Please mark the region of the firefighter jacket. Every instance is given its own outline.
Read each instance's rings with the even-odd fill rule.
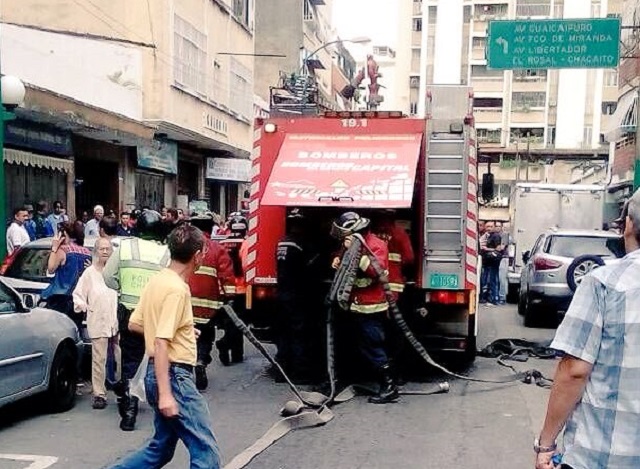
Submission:
[[[130,310],[134,309],[137,305],[143,290],[150,279],[159,271],[168,266],[170,259],[170,254],[167,246],[151,241],[135,238],[122,238],[119,247],[110,258],[104,268],[103,275],[107,286],[120,292],[120,303]]]
[[[223,305],[224,294],[223,287],[226,285],[233,285],[234,280],[232,260],[226,250],[221,244],[214,240],[207,240],[207,251],[201,266],[189,279],[189,285],[191,292],[191,300],[194,316],[195,323],[207,323]]]
[[[390,287],[393,292],[396,299],[400,293],[404,291],[406,280],[403,270],[414,263],[415,257],[409,236],[405,230],[394,223],[390,230],[388,243],[389,255],[389,281]]]
[[[243,258],[246,254],[248,250],[248,243],[246,239],[238,238],[228,238],[221,241],[221,245],[227,249],[233,265],[233,281],[225,284],[224,289],[225,294],[230,295],[242,295],[246,294],[246,284],[244,266],[246,263],[246,258]]]
[[[276,252],[278,296],[283,300],[297,298],[304,298],[309,288],[309,259],[305,248],[301,240],[293,236],[287,236],[278,243]]]
[[[383,286],[371,263],[370,254],[365,250],[360,260],[358,272],[351,293],[350,310],[354,312],[367,314],[387,311],[388,307]],[[378,263],[382,269],[388,272],[388,265],[389,252],[387,243],[372,233],[368,233],[364,237],[365,242],[374,255]]]

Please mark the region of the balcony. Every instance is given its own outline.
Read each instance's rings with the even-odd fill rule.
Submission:
[[[488,29],[488,23],[486,20],[482,20],[474,19],[473,34],[475,36],[486,37]]]
[[[512,92],[545,92],[547,87],[547,83],[544,78],[540,79],[517,79],[514,77],[512,88]]]
[[[510,117],[511,123],[518,124],[540,124],[544,123],[544,109],[540,108],[535,108],[528,110],[516,110],[512,111]]]
[[[419,47],[421,46],[422,36],[422,31],[412,31],[411,38],[411,46],[414,47]]]
[[[502,124],[502,108],[474,108],[474,112],[475,122],[479,124]]]
[[[477,47],[479,48],[474,48],[472,49],[471,58],[473,60],[483,60],[486,58],[485,53],[485,48],[483,47]]]
[[[418,1],[414,0],[413,3],[413,15],[416,16],[422,15],[423,8],[423,4],[422,1]]]

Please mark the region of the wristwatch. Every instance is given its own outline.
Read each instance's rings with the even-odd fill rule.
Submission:
[[[535,453],[543,453],[552,452],[556,450],[558,445],[554,442],[551,446],[542,446],[541,447],[539,438],[535,438],[533,448]]]

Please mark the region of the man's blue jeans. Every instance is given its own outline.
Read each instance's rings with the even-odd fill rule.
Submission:
[[[146,446],[114,466],[113,469],[154,469],[163,467],[172,460],[178,441],[182,440],[190,453],[190,469],[219,469],[221,465],[218,446],[213,432],[211,428],[211,419],[208,407],[202,396],[196,389],[192,373],[182,368],[172,365],[169,370],[172,393],[179,406],[179,416],[172,419],[165,418],[158,410],[158,390],[154,367],[150,361],[145,380],[146,393],[147,401],[154,411],[155,434]]]

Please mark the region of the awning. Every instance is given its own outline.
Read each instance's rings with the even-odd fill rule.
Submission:
[[[20,164],[26,166],[45,168],[56,170],[68,173],[69,171],[73,169],[73,160],[65,159],[54,157],[40,155],[25,151],[5,148],[3,153],[5,162],[13,164]]]
[[[286,136],[274,166],[262,199],[262,205],[295,206],[332,206],[378,208],[410,208],[414,192],[414,182],[423,134],[379,135],[363,134],[353,135],[291,134]]]
[[[637,99],[637,90],[631,90],[619,98],[616,110],[611,117],[612,124],[605,132],[605,137],[608,142],[615,142],[621,139],[626,134],[635,132],[637,113],[636,107]]]

